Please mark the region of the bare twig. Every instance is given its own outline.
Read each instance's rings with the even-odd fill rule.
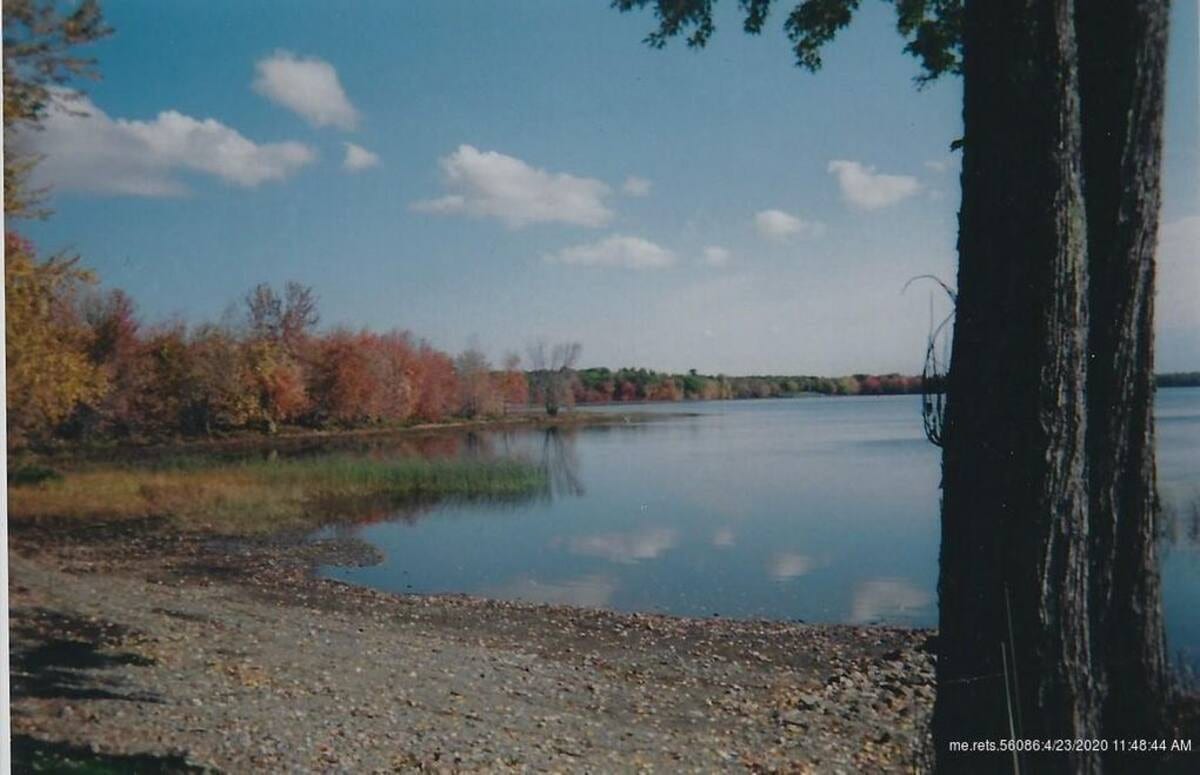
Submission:
[[[954,318],[953,310],[938,324],[934,326],[933,304],[931,295],[930,304],[930,328],[921,379],[922,397],[922,416],[925,435],[929,441],[939,447],[944,444],[945,390],[949,364],[949,345],[944,336],[948,325]],[[926,274],[910,278],[902,288],[902,293],[917,280],[928,279],[938,284],[946,294],[953,305],[957,305],[957,293],[946,283],[934,275]],[[939,358],[939,342],[942,343],[942,354]]]

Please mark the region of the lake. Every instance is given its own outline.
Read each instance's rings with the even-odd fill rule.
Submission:
[[[917,396],[779,399],[603,407],[586,411],[659,414],[654,421],[550,431],[526,430],[473,434],[428,454],[517,455],[544,467],[552,481],[549,494],[521,503],[452,503],[404,510],[377,522],[334,528],[335,533],[362,538],[383,551],[385,562],[371,567],[323,569],[330,577],[387,590],[422,593],[453,593],[682,615],[935,626],[940,452],[924,439]],[[1200,388],[1161,390],[1156,401],[1160,491],[1169,516],[1164,549],[1165,606],[1171,654],[1200,667],[1200,408]]]

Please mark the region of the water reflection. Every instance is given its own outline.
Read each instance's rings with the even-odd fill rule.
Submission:
[[[1161,539],[1168,549],[1196,550],[1200,548],[1200,491],[1196,491],[1190,498],[1168,501],[1163,505],[1161,525]]]
[[[720,548],[729,548],[735,545],[736,539],[734,531],[728,527],[723,527],[717,529],[713,534],[711,540],[712,547]]]
[[[177,443],[134,447],[83,449],[78,454],[80,461],[98,462],[106,465],[128,463],[151,468],[173,468],[185,466],[219,465],[244,461],[317,458],[340,454],[376,459],[410,458],[447,459],[462,457],[464,449],[471,443],[465,433],[435,430],[423,433],[409,431],[401,434],[387,432],[339,435],[306,435],[286,437],[191,441],[182,453]],[[485,446],[493,443],[485,434],[476,434]]]
[[[821,565],[811,557],[794,552],[786,552],[773,555],[768,564],[768,574],[777,581],[786,581],[798,577],[806,575]]]
[[[558,428],[548,428],[543,433],[539,466],[548,481],[550,497],[560,497],[567,496],[578,497],[585,494],[585,488],[579,474],[579,462],[575,449],[577,430],[564,431]]]
[[[401,501],[391,497],[381,496],[366,498],[348,498],[331,495],[323,495],[306,504],[308,508],[322,516],[325,523],[336,528],[348,528],[382,522],[396,522],[412,526],[436,508],[439,502],[433,499],[419,500],[408,498]]]
[[[679,531],[674,529],[654,528],[627,533],[618,533],[577,536],[566,539],[565,543],[568,551],[572,554],[595,557],[619,564],[628,564],[644,560],[654,560],[677,545],[679,538]],[[563,539],[556,539],[550,543],[552,547],[563,544]]]
[[[542,494],[508,502],[462,501],[375,508],[369,517],[394,520],[353,529],[385,554],[378,567],[327,570],[336,577],[386,589],[421,592],[460,592],[526,600],[700,616],[763,617],[812,621],[936,625],[939,452],[923,440],[918,399],[903,397],[720,402],[697,405],[698,416],[567,429],[491,431],[424,441],[427,454],[523,459],[543,472],[548,485]],[[1163,500],[1164,592],[1169,646],[1200,666],[1200,493],[1200,392],[1163,391],[1159,398],[1159,482]],[[381,446],[370,454],[391,454]]]
[[[880,578],[860,582],[855,589],[850,618],[851,622],[861,624],[886,621],[911,620],[927,612],[933,601],[933,596],[906,579],[896,578]]]
[[[540,581],[530,576],[522,575],[504,584],[486,589],[484,595],[504,599],[512,599],[551,604],[561,604],[591,607],[608,607],[618,586],[617,581],[609,576],[594,574],[552,582]]]
[[[562,432],[556,428],[534,434],[505,432],[483,433],[472,431],[361,445],[356,455],[377,460],[416,458],[425,460],[456,459],[488,461],[519,460],[535,466],[545,479],[545,487],[531,492],[432,497],[392,496],[348,497],[329,492],[313,499],[306,505],[313,512],[322,515],[326,525],[361,526],[387,521],[413,526],[435,512],[445,515],[452,505],[486,504],[489,511],[496,513],[519,514],[523,507],[540,500],[551,501],[556,498],[584,496],[585,491],[579,471],[579,461],[575,451],[575,432]],[[265,453],[275,458],[278,451]]]

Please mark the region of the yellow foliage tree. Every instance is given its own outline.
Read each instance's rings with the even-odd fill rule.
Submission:
[[[88,331],[80,323],[74,309],[75,295],[81,285],[92,282],[91,274],[78,268],[73,260],[51,259],[39,262],[30,243],[14,234],[5,234],[6,349],[8,425],[8,446],[13,448],[44,438],[81,402],[98,399],[106,388],[104,374],[87,357]]]

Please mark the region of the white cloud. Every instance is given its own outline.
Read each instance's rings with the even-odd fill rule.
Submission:
[[[616,563],[629,564],[643,560],[655,559],[672,548],[678,543],[679,535],[677,530],[658,528],[629,533],[618,533],[573,537],[567,540],[567,548],[573,554],[597,557]]]
[[[713,534],[711,540],[712,547],[721,548],[728,548],[734,546],[736,542],[736,536],[734,530],[728,527],[723,527],[716,530]]]
[[[359,113],[347,98],[334,67],[326,61],[312,57],[301,58],[285,50],[279,50],[255,63],[257,75],[252,88],[272,101],[297,113],[317,127],[331,125],[350,131],[358,125]]]
[[[866,210],[877,209],[893,205],[917,193],[921,188],[916,178],[910,176],[892,175],[876,173],[874,167],[865,166],[859,162],[843,160],[829,161],[827,171],[837,177],[843,200],[854,207]]]
[[[378,155],[354,143],[345,142],[345,155],[342,166],[346,170],[350,172],[358,172],[380,165],[380,160]]]
[[[1155,314],[1158,323],[1164,327],[1191,328],[1200,327],[1200,220],[1200,215],[1193,215],[1162,224],[1159,235],[1156,307]]]
[[[534,223],[563,223],[594,227],[602,226],[613,216],[602,200],[612,192],[609,186],[598,180],[551,172],[532,167],[522,160],[493,151],[481,151],[469,145],[463,145],[440,161],[447,187],[453,192],[441,198],[417,202],[412,206],[416,211],[440,214],[463,214],[500,219],[511,228],[519,228]]]
[[[652,187],[652,182],[647,179],[632,175],[627,177],[622,186],[622,191],[629,196],[642,197],[649,195]]]
[[[818,236],[824,232],[824,225],[819,222],[806,220],[777,209],[770,209],[759,212],[754,217],[755,225],[761,235],[774,239],[784,239],[794,236],[808,237]]]
[[[924,162],[924,166],[934,172],[939,174],[948,172],[955,166],[957,159],[952,157],[936,160],[928,160]]]
[[[186,193],[187,187],[175,177],[179,171],[190,171],[211,175],[236,186],[253,187],[265,182],[283,180],[316,158],[314,150],[299,142],[256,144],[214,118],[199,120],[172,110],[162,112],[152,121],[112,119],[85,97],[71,102],[69,111],[59,107],[51,108],[41,131],[33,131],[14,137],[16,146],[44,155],[44,159],[35,169],[35,183],[64,191],[71,190],[145,196],[168,196]]]
[[[555,254],[549,254],[543,257],[547,262],[583,266],[621,267],[635,269],[665,268],[674,264],[677,258],[673,252],[645,239],[622,235],[614,235],[603,240],[566,248]]]
[[[731,257],[731,253],[728,249],[718,246],[706,246],[703,250],[703,255],[704,261],[707,265],[715,267],[721,267],[727,265]]]

